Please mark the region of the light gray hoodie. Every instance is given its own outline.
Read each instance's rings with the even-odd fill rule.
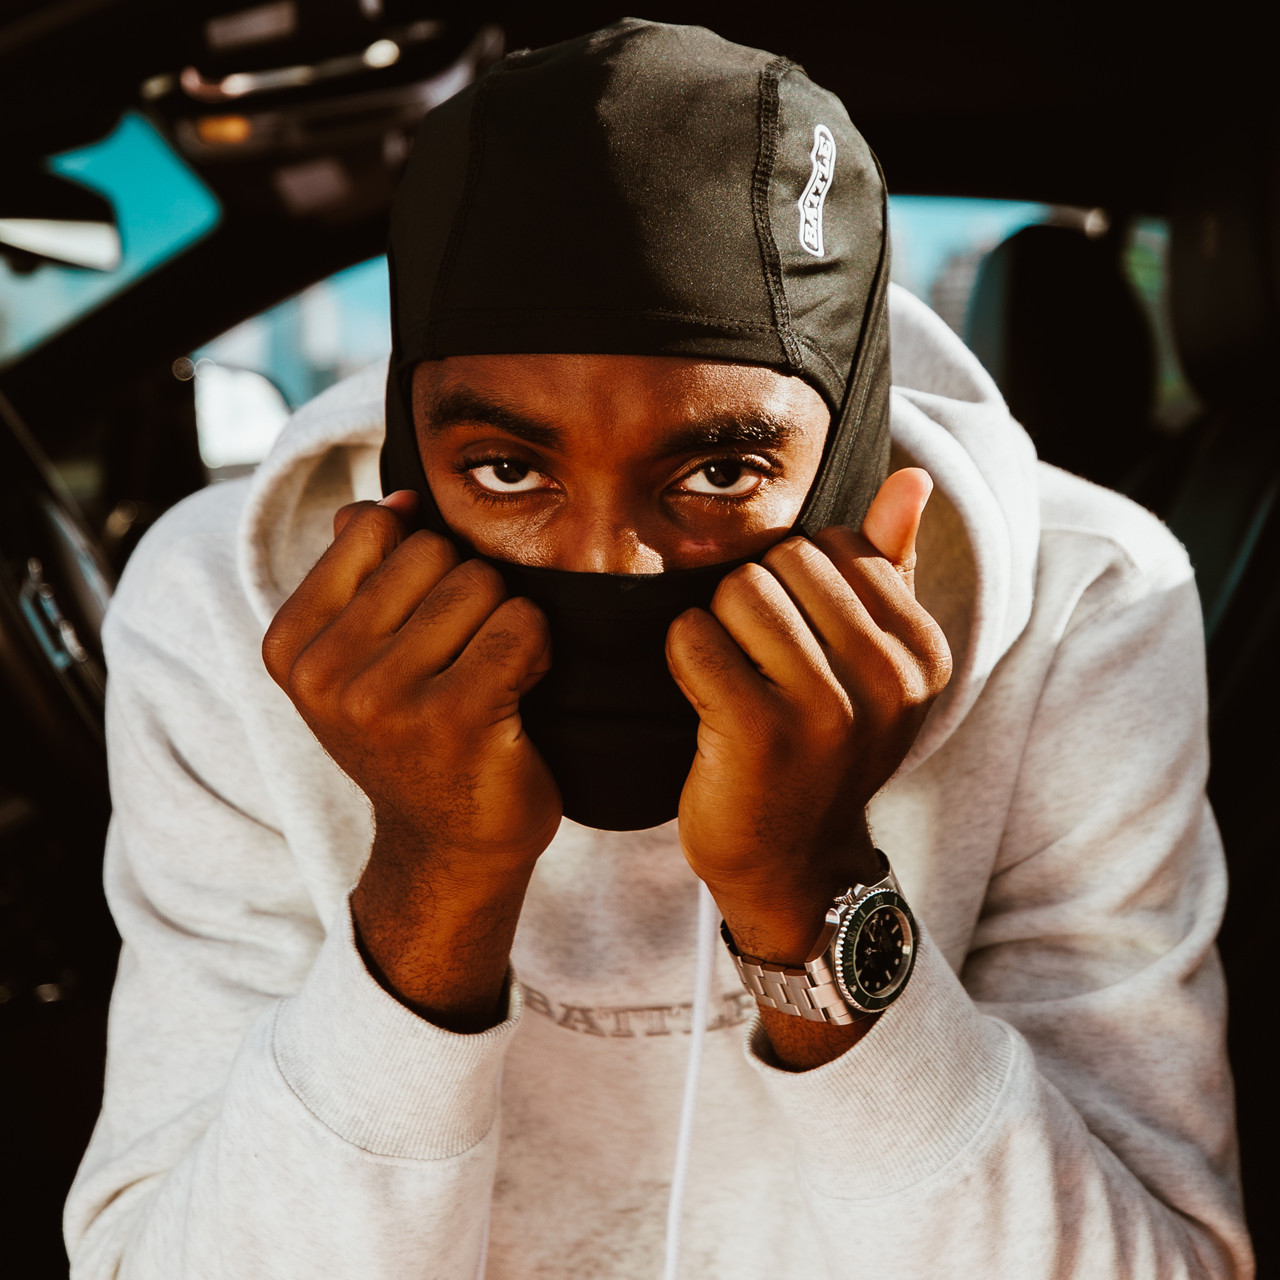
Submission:
[[[873,827],[926,931],[912,983],[866,1038],[837,1061],[801,1074],[777,1069],[681,853],[675,823],[642,833],[602,833],[565,822],[537,867],[515,944],[509,1018],[481,1035],[450,1034],[404,1009],[368,975],[353,944],[347,897],[371,846],[371,811],[264,672],[258,650],[267,622],[329,542],[333,510],[354,497],[377,497],[384,371],[344,382],[300,411],[254,478],[205,490],[173,510],[138,547],[108,617],[109,731],[115,809],[105,875],[124,946],[113,1004],[104,1110],[65,1210],[76,1280],[514,1278],[641,1278],[666,1275],[743,1280],[832,1277],[1245,1277],[1253,1270],[1240,1210],[1221,973],[1212,946],[1226,891],[1219,841],[1205,801],[1205,696],[1199,610],[1186,555],[1156,520],[1122,498],[1039,463],[987,375],[939,319],[898,289],[892,297],[894,463],[924,465],[937,483],[920,538],[918,593],[949,635],[956,670],[902,768],[871,805]],[[693,1018],[695,959],[708,975]]]

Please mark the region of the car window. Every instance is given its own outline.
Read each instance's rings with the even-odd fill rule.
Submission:
[[[222,214],[215,196],[141,115],[128,112],[114,131],[100,142],[52,157],[47,164],[52,171],[103,194],[114,206],[122,244],[119,266],[108,272],[48,263],[18,274],[0,257],[0,368],[14,361],[166,261],[178,255],[213,230]]]
[[[175,364],[175,375],[196,378],[197,419],[202,457],[213,480],[241,474],[265,456],[291,411],[341,378],[387,355],[390,344],[386,259],[377,258],[348,269],[245,322]],[[1056,222],[1079,226],[1089,234],[1103,234],[1109,226],[1105,212],[1028,202],[898,195],[889,201],[894,280],[924,300],[961,336],[981,259],[1010,235],[1034,223]],[[1121,262],[1148,316],[1160,356],[1156,420],[1170,430],[1178,430],[1198,408],[1175,355],[1167,294],[1168,225],[1161,219],[1140,219],[1127,227]]]
[[[340,272],[239,325],[191,354],[190,358],[175,363],[175,375],[195,378],[197,424],[202,458],[213,480],[240,474],[264,457],[290,412],[342,378],[388,355],[390,347],[389,297],[386,259],[380,256]]]
[[[890,197],[890,222],[894,279],[926,302],[962,337],[978,270],[986,254],[1023,227],[1040,223],[1054,223],[1078,227],[1089,235],[1104,235],[1111,224],[1106,211],[1028,202],[919,196]],[[1168,291],[1169,225],[1165,219],[1147,217],[1131,219],[1125,227],[1120,264],[1147,316],[1157,353],[1157,385],[1153,414],[1156,426],[1175,434],[1202,409],[1183,372],[1176,353]]]

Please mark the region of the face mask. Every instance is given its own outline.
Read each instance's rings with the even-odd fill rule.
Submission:
[[[833,414],[822,465],[795,529],[808,535],[837,522],[857,528],[887,469],[889,380],[885,192],[878,165],[838,101],[786,60],[726,42],[706,30],[631,20],[552,48],[516,54],[426,117],[393,209],[390,242],[393,341],[382,466],[383,490],[416,489],[423,526],[451,536],[426,484],[413,425],[409,387],[418,362],[450,355],[554,352],[685,356],[761,364],[805,378],[824,396]],[[697,717],[671,678],[664,659],[667,627],[687,607],[708,607],[720,579],[740,562],[650,575],[574,573],[493,560],[512,592],[539,603],[551,623],[552,669],[521,703],[523,726],[560,783],[566,817],[613,831],[645,828],[673,819],[696,748]]]
[[[491,561],[503,575],[512,594],[533,598],[547,615],[552,639],[552,668],[521,702],[522,725],[548,764],[560,788],[566,815],[585,825],[614,831],[653,827],[674,818],[680,793],[695,755],[698,717],[671,677],[664,656],[667,627],[689,607],[706,607],[730,564],[643,575],[577,573]]]

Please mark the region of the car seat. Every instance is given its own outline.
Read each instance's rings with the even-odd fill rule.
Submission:
[[[1155,363],[1154,342],[1145,313],[1120,269],[1118,234],[1093,237],[1074,226],[1043,224],[1024,227],[987,255],[980,266],[966,317],[965,340],[997,382],[1015,418],[1028,430],[1042,459],[1110,487],[1123,488],[1159,439],[1151,424]]]
[[[1274,781],[1280,774],[1280,695],[1275,656],[1280,649],[1280,431],[1272,383],[1280,363],[1280,184],[1276,152],[1244,135],[1196,148],[1172,214],[1171,284],[1176,342],[1188,378],[1209,407],[1190,435],[1190,455],[1161,513],[1190,553],[1204,609],[1208,644],[1211,772],[1209,790],[1225,846],[1230,877],[1229,898],[1219,946],[1227,976],[1230,1005],[1229,1044],[1235,1073],[1245,1202],[1262,1276],[1280,1267],[1280,1227],[1273,1208],[1280,1185],[1273,1154],[1280,1137],[1280,1101],[1276,1096],[1270,1023],[1264,1013],[1273,994],[1271,945],[1280,904],[1280,822]]]

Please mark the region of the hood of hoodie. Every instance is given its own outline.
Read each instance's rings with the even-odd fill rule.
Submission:
[[[918,465],[928,471],[935,484],[918,539],[917,596],[943,628],[953,651],[952,683],[934,705],[899,774],[911,771],[936,751],[973,706],[994,667],[1025,626],[1030,615],[1039,533],[1036,457],[1030,439],[1010,415],[993,380],[945,322],[907,291],[892,285],[889,298],[893,379],[891,402],[892,466]],[[385,364],[380,363],[332,387],[294,414],[250,484],[239,532],[238,563],[246,593],[263,629],[331,541],[333,512],[348,501],[380,498],[379,457],[384,435]]]

